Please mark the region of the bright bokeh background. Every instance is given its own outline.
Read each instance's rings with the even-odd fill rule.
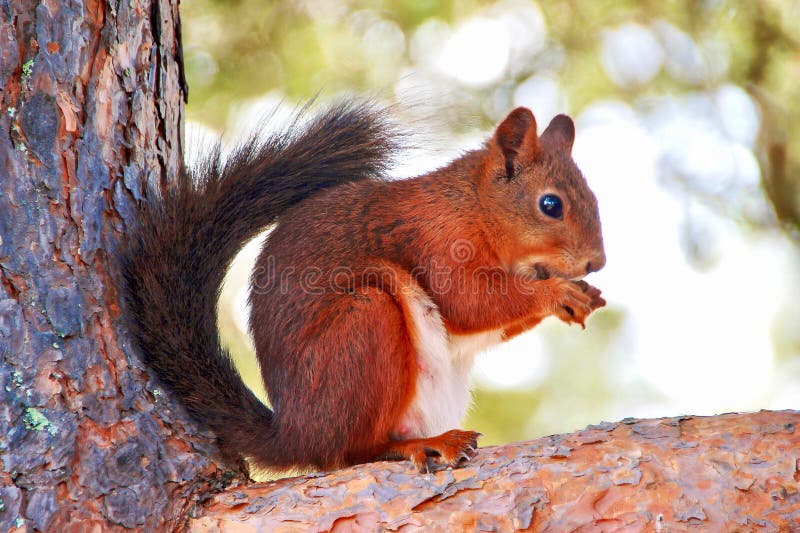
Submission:
[[[585,331],[548,319],[541,327],[477,358],[475,406],[466,425],[484,432],[486,444],[575,430],[590,423],[621,418],[800,407],[800,6],[797,2],[696,0],[661,2],[570,0],[537,3],[529,0],[471,1],[396,1],[298,0],[286,2],[187,0],[182,4],[185,55],[190,88],[188,137],[190,141],[224,131],[230,141],[280,104],[276,122],[317,93],[323,102],[345,93],[364,94],[389,103],[400,102],[397,113],[419,148],[404,155],[395,173],[401,177],[427,171],[481,142],[510,109],[520,104],[533,109],[541,128],[558,112],[569,112],[578,124],[574,156],[599,199],[608,259],[607,267],[588,280],[603,290],[609,305],[592,316]],[[220,307],[220,323],[228,343],[242,355],[242,371],[253,388],[259,390],[259,379],[246,336],[246,280],[259,243],[252,243],[233,266]]]

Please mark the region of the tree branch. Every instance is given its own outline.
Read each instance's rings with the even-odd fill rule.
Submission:
[[[800,526],[800,430],[800,411],[764,411],[751,414],[729,414],[710,417],[683,417],[603,423],[575,433],[542,438],[531,442],[481,449],[467,468],[424,475],[416,473],[408,463],[375,463],[331,472],[233,488],[212,497],[189,524],[191,531],[371,531],[390,529],[436,531],[509,530],[550,531],[682,531],[694,525],[710,531],[788,531]]]

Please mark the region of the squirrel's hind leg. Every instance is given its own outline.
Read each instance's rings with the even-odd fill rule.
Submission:
[[[367,286],[343,293],[328,294],[304,333],[290,365],[284,366],[282,379],[271,384],[270,396],[276,398],[276,438],[280,440],[280,446],[296,463],[326,469],[367,462],[375,459],[374,450],[382,448],[389,442],[391,431],[409,403],[414,390],[417,369],[412,346],[401,310],[390,295],[378,288]]]
[[[400,271],[391,283],[358,287],[350,292],[329,294],[303,337],[303,343],[292,365],[284,370],[283,382],[292,384],[286,390],[303,391],[303,394],[282,394],[271,387],[271,395],[276,392],[276,434],[280,446],[299,463],[324,468],[332,468],[378,460],[411,460],[423,472],[461,465],[474,454],[479,433],[456,430],[468,402],[468,369],[453,368],[447,337],[433,302],[405,283],[414,283]],[[438,348],[420,351],[421,345]],[[296,420],[311,421],[301,427]]]
[[[451,342],[437,305],[409,273],[397,265],[384,261],[382,271],[393,282],[380,285],[390,291],[394,303],[402,312],[407,355],[405,361],[410,365],[413,382],[409,383],[409,394],[400,413],[391,426],[390,440],[380,444],[373,452],[373,460],[411,460],[421,472],[432,472],[446,468],[463,466],[475,453],[479,432],[455,430],[461,423],[470,401],[469,378],[473,355],[465,353]]]

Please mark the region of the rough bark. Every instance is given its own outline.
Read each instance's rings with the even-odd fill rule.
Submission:
[[[406,463],[376,463],[332,472],[237,488],[214,496],[189,524],[191,531],[380,531],[510,531],[563,532],[638,531],[791,532],[800,530],[800,411],[764,412],[759,413],[643,420],[627,419],[617,423],[603,423],[572,434],[552,436],[525,443],[482,449],[466,468],[425,475],[418,474]]]
[[[189,479],[202,489],[202,478],[217,470],[207,455],[212,446],[209,436],[198,435],[192,423],[147,381],[148,375],[129,348],[124,334],[113,325],[120,311],[114,275],[114,255],[129,225],[137,219],[136,203],[146,180],[158,182],[175,173],[181,158],[180,128],[184,95],[179,47],[177,0],[84,1],[70,0],[0,0],[0,358],[0,530],[86,531],[97,525],[110,529],[139,526],[152,531],[186,512]]]

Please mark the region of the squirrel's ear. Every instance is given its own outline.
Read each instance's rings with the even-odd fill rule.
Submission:
[[[524,107],[517,107],[497,127],[492,142],[501,150],[504,160],[507,179],[512,179],[514,175],[514,164],[521,154],[534,154],[537,149],[536,121],[532,112]]]
[[[571,155],[571,152],[575,136],[575,127],[572,119],[568,116],[563,114],[559,114],[552,119],[550,123],[541,136],[540,140],[543,144]]]

